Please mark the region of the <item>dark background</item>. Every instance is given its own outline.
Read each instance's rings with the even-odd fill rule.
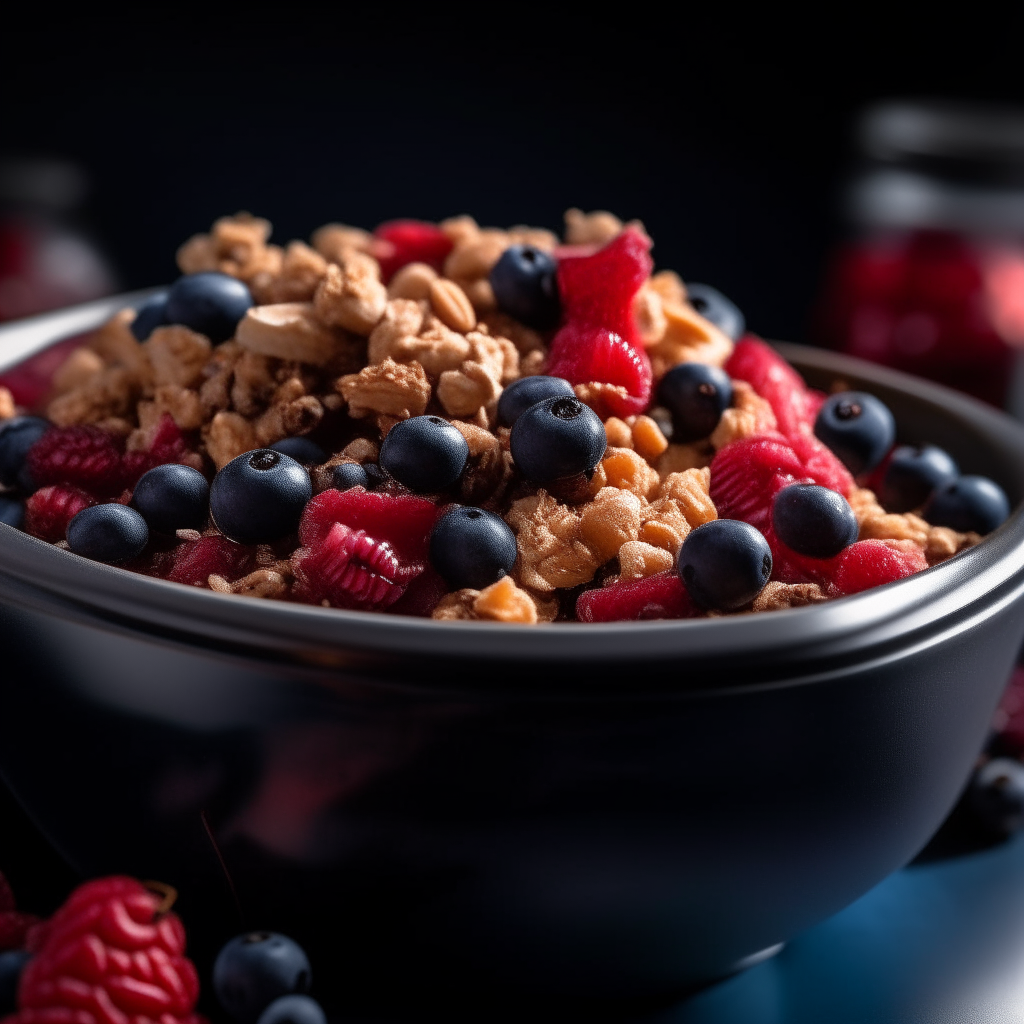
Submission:
[[[851,165],[850,129],[857,111],[881,96],[941,96],[1024,103],[1014,25],[970,10],[943,22],[936,11],[902,23],[893,12],[852,11],[791,18],[720,5],[713,9],[590,8],[576,17],[508,5],[468,8],[457,17],[380,8],[373,20],[340,6],[326,13],[307,6],[250,8],[233,15],[203,9],[163,8],[122,21],[60,18],[5,28],[0,73],[0,154],[72,157],[88,170],[94,187],[82,220],[111,257],[125,288],[148,286],[174,277],[174,248],[219,215],[245,209],[271,219],[280,243],[333,219],[368,227],[396,215],[433,219],[469,211],[483,224],[531,223],[558,228],[565,207],[608,208],[625,218],[642,218],[655,240],[658,265],[719,286],[743,308],[753,329],[771,337],[803,340],[827,253],[845,229],[835,213],[838,188]]]

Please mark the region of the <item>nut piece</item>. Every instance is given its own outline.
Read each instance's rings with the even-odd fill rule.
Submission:
[[[437,279],[430,285],[429,294],[431,305],[436,315],[447,327],[464,334],[468,333],[476,326],[477,320],[473,306],[463,290],[453,280]]]
[[[658,459],[668,448],[668,442],[657,422],[647,415],[640,415],[631,423],[632,447],[651,464]]]
[[[351,252],[345,255],[341,265],[331,264],[316,291],[314,301],[317,317],[327,326],[339,326],[363,336],[369,335],[384,313],[388,301],[387,290],[380,280],[380,269],[375,259],[362,253]]]
[[[473,611],[479,619],[511,623],[535,624],[538,620],[537,609],[530,595],[518,587],[510,577],[506,576],[481,591],[473,602]]]
[[[367,366],[357,374],[346,375],[337,381],[335,387],[348,404],[349,415],[355,418],[362,418],[374,414],[381,414],[399,419],[404,419],[424,414],[431,391],[424,369],[418,364],[402,365],[387,357],[381,364]]]
[[[239,343],[251,352],[266,356],[319,365],[327,364],[341,348],[338,337],[317,320],[312,303],[289,302],[250,308],[238,326],[236,336]]]

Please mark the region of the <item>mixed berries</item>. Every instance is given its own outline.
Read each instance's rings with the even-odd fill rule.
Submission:
[[[475,609],[512,592],[551,618],[596,622],[693,617],[789,605],[765,603],[766,586],[801,587],[821,600],[852,594],[917,573],[993,530],[1010,514],[1008,499],[992,480],[965,474],[941,448],[898,444],[895,418],[879,398],[859,390],[822,395],[746,328],[741,311],[716,289],[652,271],[651,240],[637,224],[559,244],[544,231],[483,232],[464,218],[440,226],[409,220],[384,223],[373,234],[331,225],[314,249],[269,252],[246,271],[241,251],[204,236],[183,248],[210,258],[122,320],[120,351],[157,352],[149,368],[161,381],[137,376],[116,415],[72,414],[56,399],[47,418],[24,411],[0,423],[0,520],[84,557],[191,586],[259,593],[334,608],[429,616],[452,596]],[[305,1020],[301,992],[284,989],[268,1024]],[[913,541],[894,539],[882,529],[892,515],[903,516]],[[113,334],[93,346],[114,361],[102,386],[114,388],[122,364],[108,355]],[[301,333],[302,361],[278,346],[292,329]],[[97,362],[96,354],[69,363],[68,377]],[[295,257],[308,277],[288,277],[282,267]],[[256,220],[239,218],[231,230],[259,232]]]

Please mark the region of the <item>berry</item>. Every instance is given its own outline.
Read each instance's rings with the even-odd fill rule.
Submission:
[[[47,420],[32,416],[17,416],[6,421],[0,428],[0,484],[6,487],[11,487],[18,483],[29,451],[36,443],[52,426]]]
[[[273,1001],[281,997],[308,991],[311,981],[311,968],[306,954],[298,944],[286,936],[271,932],[252,932],[232,938],[218,953],[213,969],[213,987],[218,1000],[225,1011],[241,1024],[253,1024]]]
[[[698,615],[699,611],[676,573],[670,570],[641,579],[619,581],[604,587],[584,591],[576,601],[576,618],[582,622],[602,622],[689,618]]]
[[[814,434],[835,453],[851,473],[858,475],[872,470],[879,465],[892,446],[895,439],[895,422],[891,412],[881,401],[869,394],[861,392],[843,392],[828,397],[821,406],[814,424]]]
[[[492,269],[489,278],[499,309],[527,326],[540,330],[555,327],[560,313],[556,279],[557,263],[550,254],[531,245],[517,244],[507,248]]]
[[[442,491],[454,484],[463,473],[469,454],[468,444],[462,434],[450,423],[438,416],[426,415],[401,421],[391,428],[382,442],[378,463],[393,478],[414,492],[431,493]]]
[[[375,494],[356,488],[342,492],[331,488],[309,502],[298,530],[303,549],[292,556],[299,582],[296,595],[315,604],[325,600],[337,607],[369,610],[389,607],[401,600],[409,589],[419,592],[421,577],[431,577],[422,583],[430,593],[417,594],[426,601],[439,589],[430,605],[407,610],[409,614],[427,614],[447,588],[434,586],[439,578],[426,568],[430,534],[441,510],[429,500],[408,495]]]
[[[691,598],[700,608],[733,611],[750,603],[760,592],[771,576],[773,561],[768,543],[758,529],[738,520],[716,519],[699,526],[687,536],[679,553],[678,572]]]
[[[424,262],[440,272],[446,258],[453,248],[452,240],[438,227],[429,223],[413,220],[396,220],[381,224],[374,230],[375,242],[373,252],[379,263],[383,280],[386,284],[398,270],[409,263]]]
[[[24,531],[41,539],[54,543],[64,539],[70,522],[78,513],[96,504],[95,499],[79,488],[65,485],[55,485],[41,488],[28,498],[25,505]]]
[[[892,541],[867,540],[856,542],[843,550],[832,562],[830,568],[830,588],[834,596],[843,596],[857,593],[910,576],[927,568],[927,562],[920,548],[911,541]]]
[[[500,516],[477,508],[461,506],[445,513],[435,525],[430,538],[430,561],[453,589],[484,589],[512,571],[517,555],[516,537]]]
[[[538,484],[545,484],[582,473],[591,475],[607,450],[607,437],[603,423],[594,411],[574,397],[554,397],[535,404],[517,419],[510,436],[510,450],[518,469],[529,479]]]
[[[244,283],[225,274],[207,271],[181,277],[168,291],[165,313],[168,323],[184,325],[208,338],[216,345],[233,337],[237,325],[253,304],[252,296]]]
[[[833,490],[814,484],[792,484],[783,488],[775,495],[772,508],[772,523],[776,534],[782,542],[799,554],[820,559],[831,558],[858,539],[859,526],[854,512],[844,497]]]
[[[932,444],[918,447],[902,445],[894,450],[885,469],[880,489],[880,501],[889,512],[903,513],[921,507],[935,490],[955,480],[959,475],[959,467],[948,453]]]
[[[370,482],[369,477],[363,465],[356,463],[343,463],[335,466],[332,472],[332,487],[340,491],[344,491],[357,486],[370,489]]]
[[[32,957],[29,952],[21,950],[0,953],[0,1014],[12,1013],[16,1008],[16,998],[18,986],[23,969]]]
[[[210,491],[209,483],[201,473],[190,467],[171,463],[155,467],[144,474],[136,484],[130,503],[143,517],[152,531],[164,534],[173,534],[179,529],[202,529],[206,525]]]
[[[699,363],[683,363],[672,368],[663,378],[658,389],[658,401],[670,410],[673,420],[673,440],[683,443],[705,439],[715,430],[725,409],[733,403],[733,386],[728,374],[719,368]]]
[[[271,449],[286,455],[305,466],[319,465],[327,461],[328,457],[325,451],[317,444],[306,437],[301,436],[285,438],[270,445]]]
[[[177,462],[186,454],[187,446],[185,436],[169,414],[164,413],[151,436],[148,448],[124,453],[122,457],[122,478],[124,486],[131,487],[146,471],[159,465]]]
[[[24,968],[18,994],[19,1012],[6,1020],[10,1024],[199,1024],[194,1008],[200,986],[193,964],[185,956],[185,931],[176,915],[165,912],[166,894],[158,895],[127,876],[96,879],[80,886],[50,920],[40,927],[35,955]]]
[[[1024,765],[1010,758],[993,758],[975,772],[968,789],[968,802],[975,814],[988,831],[1001,837],[1007,837],[1019,831],[1024,825]]]
[[[772,406],[781,433],[787,437],[809,428],[815,417],[810,413],[808,390],[798,373],[765,343],[752,336],[746,336],[737,343],[724,368],[731,378],[745,381]]]
[[[716,326],[734,342],[739,340],[744,334],[746,330],[745,318],[739,308],[718,290],[708,285],[688,282],[686,286],[687,301],[699,314]]]
[[[318,1002],[306,995],[286,995],[274,1000],[258,1018],[257,1024],[327,1024],[327,1018]]]
[[[541,375],[520,378],[505,387],[499,399],[497,409],[498,421],[500,425],[510,427],[514,424],[521,414],[534,405],[546,399],[560,396],[575,397],[575,393],[571,384],[562,378]]]
[[[112,564],[126,561],[139,555],[149,542],[149,532],[146,522],[138,512],[121,504],[114,503],[93,506],[78,513],[68,525],[66,538],[71,551],[86,558]]]
[[[30,449],[25,460],[25,469],[36,487],[57,484],[73,485],[97,496],[107,496],[119,493],[124,487],[124,468],[120,446],[111,435],[94,426],[74,426],[49,429]]]
[[[547,370],[551,376],[561,376],[573,384],[599,383],[613,388],[603,397],[613,415],[626,416],[643,412],[649,403],[652,384],[651,365],[642,344],[633,313],[633,302],[637,292],[649,276],[652,266],[649,254],[650,240],[634,228],[627,228],[594,255],[562,257],[558,265],[558,291],[562,302],[563,326],[552,339]]]
[[[136,315],[129,327],[137,340],[141,342],[147,340],[154,329],[167,323],[166,309],[168,296],[167,291],[162,291],[146,300],[137,310]]]
[[[961,532],[975,532],[983,535],[989,533],[1004,522],[1011,512],[1006,493],[990,479],[980,476],[964,475],[934,491],[923,512],[924,518],[933,525],[949,527]]]
[[[25,509],[24,504],[20,499],[12,497],[8,495],[0,495],[0,522],[17,528],[21,528],[24,518],[24,513]]]
[[[242,544],[270,543],[295,532],[304,509],[312,494],[312,485],[307,471],[294,459],[270,449],[259,449],[236,457],[216,474],[210,490],[210,510],[217,528],[228,538]]]
[[[254,551],[252,547],[236,544],[224,536],[213,535],[195,540],[182,542],[173,552],[170,564],[160,575],[173,582],[202,587],[207,586],[210,575],[218,575],[232,583],[252,570],[254,562]]]

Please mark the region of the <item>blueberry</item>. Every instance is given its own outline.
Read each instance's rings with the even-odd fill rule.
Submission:
[[[287,455],[304,466],[319,465],[327,461],[328,455],[320,446],[306,437],[300,436],[286,438],[272,444],[270,448],[283,454]]]
[[[976,532],[984,535],[998,527],[1010,514],[1009,502],[1003,490],[991,480],[983,476],[965,475],[936,490],[924,508],[924,518],[933,525],[949,527],[960,532]]]
[[[469,453],[468,445],[462,434],[452,425],[439,416],[426,415],[411,418],[397,423],[387,434],[380,449],[379,464],[393,478],[415,492],[434,493],[448,488],[458,480],[464,470]]]
[[[859,527],[855,514],[845,498],[834,490],[815,484],[792,484],[779,491],[774,500],[772,510],[772,523],[778,537],[795,552],[814,558],[832,558],[857,539]]]
[[[688,302],[699,314],[716,326],[732,340],[737,341],[746,331],[745,319],[738,307],[718,290],[708,285],[688,282],[686,286]]]
[[[901,445],[894,450],[885,471],[879,497],[882,505],[890,512],[903,513],[919,508],[927,501],[933,491],[956,479],[959,475],[959,468],[950,455],[932,444],[919,447]]]
[[[166,310],[168,294],[165,290],[146,300],[137,310],[135,319],[131,322],[130,329],[137,340],[144,341],[148,339],[154,329],[167,323]]]
[[[258,449],[237,457],[217,472],[210,490],[210,509],[214,522],[223,534],[236,542],[246,544],[271,543],[295,531],[306,504],[312,496],[312,486],[308,472],[291,457],[269,449]]]
[[[215,344],[228,340],[233,336],[238,323],[253,304],[252,296],[245,284],[230,276],[215,272],[202,272],[180,278],[171,288],[167,296],[166,309],[167,322],[186,326],[206,336]]]
[[[668,371],[658,387],[658,401],[671,411],[673,419],[673,441],[684,443],[707,438],[717,426],[725,409],[731,405],[733,398],[733,387],[728,374],[716,367],[700,363],[682,363]]]
[[[128,560],[140,554],[149,541],[149,531],[145,520],[135,509],[116,503],[95,505],[83,510],[73,517],[67,528],[66,539],[71,551],[89,559],[114,564]]]
[[[327,1024],[327,1018],[318,1002],[306,995],[286,995],[274,1000],[259,1016],[257,1024]]]
[[[511,571],[517,556],[517,546],[515,536],[502,518],[492,513],[473,507],[457,507],[443,515],[435,525],[430,538],[430,562],[453,589],[471,588],[482,589],[496,582]]]
[[[269,932],[254,932],[234,937],[219,952],[213,968],[213,987],[218,1000],[225,1011],[242,1024],[254,1024],[268,1006],[280,997],[308,992],[311,982],[311,968],[306,954],[296,942],[281,934]]]
[[[520,415],[512,429],[510,439],[511,454],[519,470],[534,483],[543,484],[582,473],[591,475],[607,449],[607,436],[601,419],[587,406],[574,397],[555,396],[536,404]]]
[[[517,244],[506,249],[491,271],[489,278],[499,309],[527,326],[542,330],[556,326],[559,317],[560,309],[556,278],[557,264],[553,256],[531,245]]]
[[[823,404],[816,419],[814,429],[816,436],[834,452],[852,474],[857,475],[870,471],[880,464],[895,441],[895,420],[886,405],[872,395],[861,392],[843,392],[829,396]]]
[[[24,504],[20,499],[7,495],[0,495],[0,522],[18,528],[22,526],[24,515]]]
[[[692,600],[702,608],[729,611],[740,609],[751,602],[767,583],[772,571],[772,556],[768,543],[757,529],[743,521],[720,519],[703,524],[689,534],[680,549],[678,569],[681,578]]]
[[[332,473],[332,488],[343,491],[359,486],[370,489],[370,482],[369,477],[364,467],[357,463],[344,463],[335,466]]]
[[[9,487],[17,483],[29,449],[52,426],[47,420],[32,416],[18,416],[6,421],[0,428],[0,484]]]
[[[194,468],[175,464],[164,464],[151,469],[140,478],[132,494],[131,504],[143,517],[152,531],[171,536],[179,529],[202,529],[206,526],[210,492],[210,486],[205,476]]]
[[[499,399],[497,409],[499,425],[511,427],[522,413],[539,402],[552,397],[561,396],[574,397],[575,393],[571,384],[563,378],[539,375],[520,378],[507,386],[503,391]]]
[[[18,985],[22,971],[33,955],[22,950],[0,953],[0,1014],[13,1013],[16,1008],[16,998]]]
[[[994,834],[1006,837],[1018,831],[1024,826],[1024,767],[1017,761],[1007,758],[994,758],[977,770],[968,788],[968,803],[982,823]]]

